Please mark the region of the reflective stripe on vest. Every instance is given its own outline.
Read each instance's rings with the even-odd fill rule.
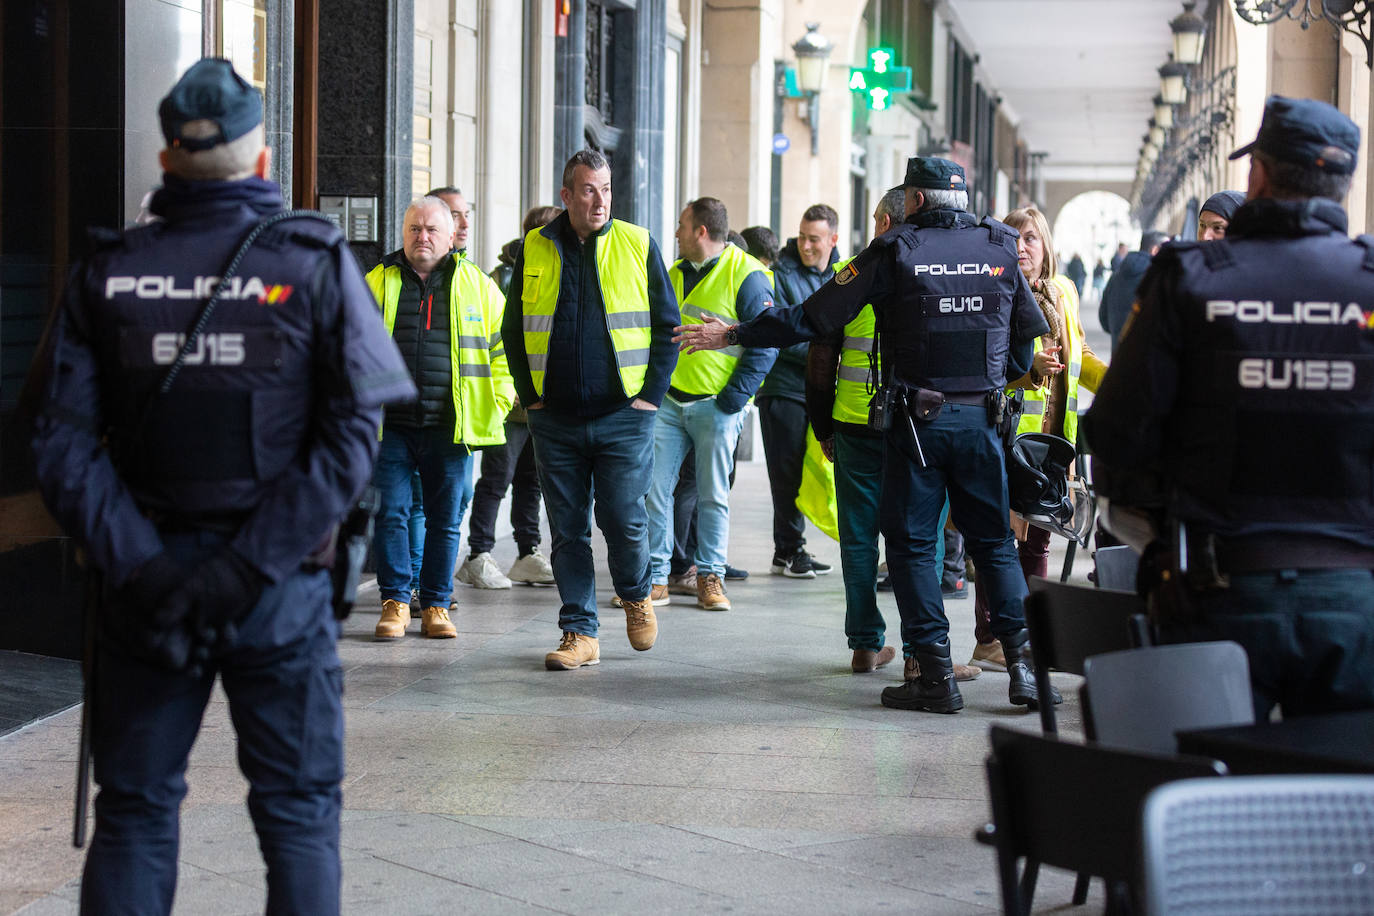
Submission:
[[[683,293],[684,281],[680,260],[669,269],[669,277],[678,300],[684,325],[704,323],[706,316],[715,317],[728,324],[738,323],[736,307],[739,290],[746,278],[755,272],[764,272],[772,285],[772,274],[759,261],[734,245],[727,244],[712,267],[684,299]],[[743,352],[739,345],[716,350],[697,351],[689,354],[681,354],[671,380],[672,387],[689,394],[715,395],[726,387]]]
[[[455,409],[454,442],[475,447],[505,443],[504,420],[513,396],[513,387],[503,363],[495,373],[490,360],[504,356],[500,335],[502,300],[494,283],[471,262],[456,256],[449,292],[450,357],[452,366],[452,396]],[[402,279],[400,265],[383,266],[379,264],[366,275],[366,281],[379,303],[388,334],[394,330]],[[503,399],[497,397],[497,387],[512,387]]]
[[[832,417],[837,421],[859,424],[867,424],[872,391],[878,380],[872,377],[870,362],[876,327],[876,317],[871,305],[866,305],[853,320],[846,325],[837,374],[836,389]],[[836,262],[836,272],[854,259],[850,258]],[[873,369],[879,365],[875,355]]]
[[[605,233],[596,237],[596,274],[604,306],[606,325],[617,364],[621,385],[627,397],[635,397],[643,387],[652,342],[647,263],[650,236],[645,228],[613,219]],[[542,397],[549,344],[561,284],[561,260],[556,244],[538,229],[534,229],[525,238],[522,289],[523,328],[528,365],[536,393]]]
[[[1053,281],[1060,291],[1064,307],[1063,318],[1069,345],[1067,396],[1063,413],[1063,438],[1077,446],[1079,376],[1082,369],[1082,353],[1083,339],[1076,334],[1078,306],[1076,290],[1070,279],[1057,274]],[[1052,390],[1052,382],[1048,382],[1041,389],[1025,389],[1023,413],[1016,432],[1053,432],[1042,428],[1047,393]],[[1048,338],[1039,338],[1036,345],[1039,350],[1056,342]]]

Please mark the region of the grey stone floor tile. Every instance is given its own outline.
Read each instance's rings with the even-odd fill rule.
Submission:
[[[77,902],[54,896],[36,897],[26,894],[0,892],[0,912],[17,913],[21,916],[77,916],[80,907]]]
[[[499,842],[446,848],[424,845],[394,849],[379,857],[389,862],[401,864],[426,874],[463,884],[499,892],[516,876],[529,879],[603,870],[605,863],[526,840],[507,839]]]
[[[263,912],[266,898],[265,891],[182,862],[179,870],[172,912],[174,916],[244,916]]]
[[[393,858],[396,853],[417,849],[486,846],[507,840],[504,836],[463,822],[451,817],[418,813],[390,814],[377,818],[350,821],[341,828],[341,846],[369,856]]]
[[[626,824],[602,819],[584,818],[535,818],[504,816],[470,815],[456,816],[462,822],[513,838],[536,840],[589,831],[601,830]]]
[[[693,825],[679,828],[700,835],[715,838],[736,846],[768,852],[778,852],[811,845],[845,842],[867,837],[848,833],[835,833],[809,830]]]
[[[734,902],[731,898],[624,869],[604,870],[526,880],[515,879],[502,890],[504,894],[565,913],[590,916],[640,916],[647,913],[723,913],[732,911]]]

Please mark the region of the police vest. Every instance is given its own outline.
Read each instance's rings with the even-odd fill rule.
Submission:
[[[193,235],[183,231],[174,257],[162,241],[167,229],[160,224],[126,232],[97,254],[92,264],[103,286],[97,291],[110,331],[92,344],[107,351],[101,363],[112,370],[102,381],[102,399],[111,427],[111,447],[140,507],[174,517],[203,519],[249,511],[259,500],[264,487],[296,462],[311,431],[317,396],[315,315],[323,306],[311,300],[321,263],[343,239],[338,230],[320,220],[291,219],[266,229],[244,256],[169,391],[158,394],[158,387],[184,342],[187,329],[216,288],[220,271],[251,223],[240,221],[211,225]]]
[[[452,366],[452,395],[455,412],[454,442],[476,447],[505,443],[504,419],[513,401],[513,385],[504,362],[500,331],[504,304],[493,281],[465,257],[455,254],[449,293],[449,335]],[[379,302],[388,334],[394,330],[402,280],[401,265],[379,265],[366,274],[366,281]],[[501,358],[494,366],[492,358]]]
[[[619,220],[612,220],[606,233],[596,237],[596,274],[604,308],[606,324],[616,359],[621,385],[627,397],[635,397],[643,389],[652,341],[647,262],[650,243],[649,230]],[[549,345],[561,283],[561,260],[556,243],[537,228],[525,237],[522,297],[524,341],[532,383],[537,394],[542,397]]]
[[[1064,303],[1063,318],[1069,353],[1059,353],[1062,362],[1067,355],[1066,367],[1067,395],[1063,413],[1063,437],[1071,443],[1077,444],[1079,382],[1082,369],[1083,338],[1079,333],[1077,290],[1071,279],[1060,273],[1051,279]],[[1054,432],[1043,428],[1046,399],[1052,393],[1055,382],[1051,380],[1039,389],[1024,390],[1023,413],[1016,432]],[[1059,343],[1048,337],[1041,337],[1037,343],[1038,350]]]
[[[882,238],[893,248],[896,271],[896,291],[883,308],[883,362],[895,379],[906,384],[951,393],[970,393],[1004,387],[1018,269],[1014,229],[989,218],[975,225],[966,214],[956,214],[957,225],[920,227],[905,222]]]
[[[1301,531],[1374,543],[1374,239],[1350,240],[1341,231],[1312,235],[1229,239],[1200,243],[1177,243],[1160,250],[1165,262],[1177,259],[1178,289],[1164,304],[1179,317],[1178,391],[1161,451],[1165,474],[1174,486],[1171,511],[1177,517],[1227,535]]]
[[[871,305],[866,305],[852,321],[845,325],[837,375],[832,418],[838,421],[856,424],[867,424],[869,407],[877,373],[881,373],[880,362],[873,350],[876,322],[875,314]],[[835,263],[837,272],[854,259],[848,258]]]
[[[717,318],[728,324],[736,324],[739,318],[736,307],[739,290],[746,278],[756,272],[764,272],[771,286],[772,274],[762,263],[735,245],[727,244],[714,265],[697,283],[684,299],[683,292],[684,278],[679,260],[668,271],[677,300],[681,303],[681,317],[684,325],[702,324],[708,315]],[[726,387],[743,352],[743,347],[732,346],[717,350],[706,350],[680,355],[671,380],[671,386],[688,394],[715,395]]]

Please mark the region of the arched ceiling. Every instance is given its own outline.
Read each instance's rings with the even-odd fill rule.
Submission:
[[[1019,131],[1033,152],[1048,152],[1044,173],[1046,180],[1072,182],[1130,182],[1134,176],[1141,140],[1153,111],[1152,99],[1159,90],[1158,70],[1173,45],[1169,22],[1184,10],[1179,0],[951,0],[950,7],[972,42],[980,66],[1019,122]]]

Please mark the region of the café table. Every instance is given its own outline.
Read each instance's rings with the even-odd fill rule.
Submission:
[[[1250,725],[1180,731],[1177,735],[1179,753],[1220,759],[1234,775],[1298,773],[1374,773],[1374,709],[1296,717],[1288,720]]]

